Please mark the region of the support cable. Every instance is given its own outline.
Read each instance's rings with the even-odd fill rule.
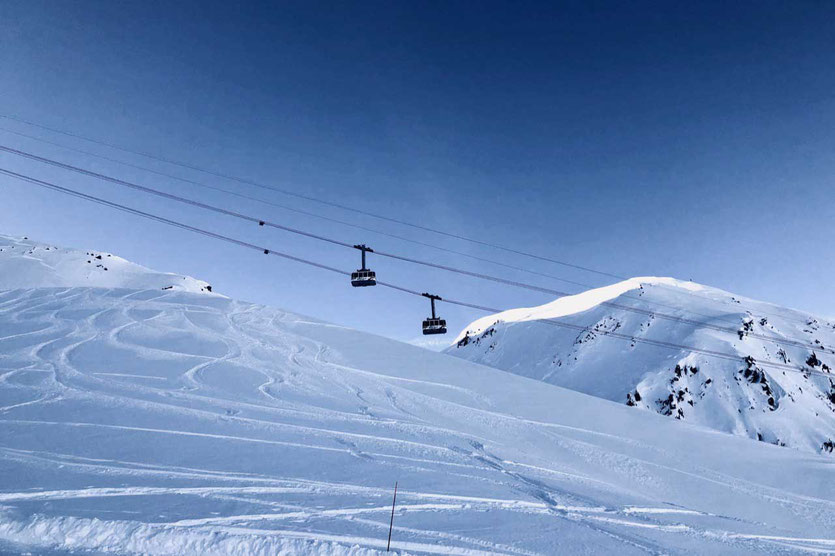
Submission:
[[[96,153],[58,143],[0,126],[2,131],[104,160],[212,190],[312,217],[430,248],[511,269],[556,280],[585,288],[597,288],[598,286],[568,279],[506,263],[439,246],[334,218],[321,215],[227,189],[203,183],[109,157]],[[167,159],[144,153],[130,150],[108,143],[92,139],[79,135],[44,126],[36,123],[6,115],[0,114],[0,118],[4,118],[68,136],[77,138],[125,152],[153,159],[170,164],[205,172],[206,171]],[[644,301],[649,304],[674,310],[679,310],[707,318],[717,318],[721,320],[729,320],[734,317],[726,316],[713,317],[691,310],[672,306],[656,301]],[[804,319],[793,319],[787,316],[760,310],[762,314],[805,323]],[[684,291],[686,295],[715,303],[723,303],[711,298]],[[623,277],[613,274],[607,275],[623,280]],[[624,294],[625,298],[638,299],[632,296]],[[236,178],[228,177],[227,179],[242,181]],[[293,193],[282,190],[280,192],[288,194]],[[652,284],[653,288],[660,285]]]
[[[6,146],[0,144],[0,150],[49,165],[119,185],[206,210],[318,240],[343,247],[355,249],[356,245],[244,214],[120,179],[110,176]],[[451,272],[462,275],[560,297],[572,296],[571,293],[441,264],[378,250],[374,250],[374,254],[392,259]],[[627,305],[611,301],[603,301],[601,305],[650,317],[731,334],[739,334],[739,329],[691,319]],[[835,354],[835,349],[798,341],[747,331],[748,336],[771,342],[779,341],[789,345]]]
[[[0,114],[0,117],[56,133],[97,144],[121,151],[221,178],[272,191],[343,210],[421,230],[504,251],[539,260],[620,280],[627,279],[619,275],[515,249],[414,223],[378,214],[333,202],[255,181],[227,174],[202,167],[177,161],[142,151],[134,151],[118,145],[50,127],[10,115]]]
[[[0,168],[0,173],[41,187],[79,198],[171,226],[203,235],[210,238],[230,243],[242,247],[291,260],[345,276],[351,274],[340,269],[241,240],[193,226],[174,220],[143,211],[18,173]],[[726,360],[748,363],[747,358],[737,355],[664,341],[637,337],[612,331],[595,330],[594,333],[614,338],[677,350],[684,350]],[[831,378],[832,374],[814,370],[803,370],[787,363],[764,361],[755,361],[760,367],[770,367],[808,375],[817,375]],[[502,310],[443,297],[442,302],[492,313],[498,313]],[[588,331],[590,327],[548,319],[538,319],[534,322],[580,331]],[[378,281],[379,285],[424,298],[424,293],[397,285]]]

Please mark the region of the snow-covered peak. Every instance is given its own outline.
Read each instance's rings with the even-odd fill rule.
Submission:
[[[26,237],[15,237],[0,234],[0,290],[46,287],[90,287],[123,288],[140,290],[159,289],[209,293],[213,290],[208,283],[186,276],[154,271],[109,253],[94,251],[85,251],[55,246],[34,241]]]
[[[467,333],[477,334],[498,322],[519,322],[562,317],[586,311],[598,305],[616,298],[630,291],[639,289],[644,285],[662,285],[693,292],[710,290],[719,291],[693,282],[680,280],[668,277],[635,277],[610,285],[593,289],[574,295],[562,297],[540,306],[510,309],[499,313],[480,318],[470,324],[456,337],[455,342],[460,341]]]
[[[739,296],[715,288],[670,278],[641,277],[565,297],[537,307],[513,309],[481,318],[468,325],[447,350],[449,354],[531,378],[728,432],[777,444],[818,451],[831,451],[835,430],[835,324],[831,320]]]

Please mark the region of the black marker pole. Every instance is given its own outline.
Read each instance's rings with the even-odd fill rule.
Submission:
[[[387,552],[389,552],[390,548],[391,539],[393,526],[393,521],[395,508],[397,489],[398,484],[396,481],[395,485],[393,501],[392,508],[390,524],[387,547]]]

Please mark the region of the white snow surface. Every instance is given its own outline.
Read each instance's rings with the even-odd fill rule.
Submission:
[[[557,318],[575,314],[592,309],[603,303],[614,299],[628,292],[641,288],[643,284],[660,285],[665,285],[689,291],[696,292],[707,289],[704,286],[671,278],[655,277],[641,277],[630,279],[610,285],[590,290],[574,295],[565,296],[543,305],[534,307],[512,309],[478,319],[465,328],[454,341],[459,341],[468,333],[479,332],[493,325],[496,321],[507,322],[522,322]]]
[[[193,291],[163,290],[155,272],[144,278],[133,264],[125,280],[141,286],[90,287],[81,274],[56,287],[49,280],[78,252],[60,249],[39,274],[15,258],[32,256],[15,247],[16,254],[0,256],[0,424],[0,552],[51,554],[371,554],[385,551],[394,481],[399,483],[391,550],[399,554],[729,554],[835,552],[835,465],[832,458],[751,441],[434,352],[278,310]]]
[[[112,254],[98,251],[83,251],[38,243],[27,238],[0,235],[0,290],[28,287],[96,287],[142,289],[167,289],[194,292],[211,292],[211,287],[206,282],[186,276],[156,272]]]
[[[566,297],[538,307],[515,309],[482,318],[467,326],[445,352],[459,357],[503,369],[520,375],[741,436],[813,452],[831,453],[835,434],[835,369],[835,324],[831,320],[734,295],[718,289],[670,278],[641,277]],[[674,349],[607,335],[613,333],[673,345]],[[697,349],[731,355],[731,359],[700,353]],[[554,326],[553,322],[584,327],[580,330]],[[789,364],[789,369],[769,365]]]

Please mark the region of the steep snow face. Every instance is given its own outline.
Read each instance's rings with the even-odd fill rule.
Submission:
[[[835,434],[835,374],[828,376],[835,364],[835,324],[807,314],[748,299],[713,288],[669,278],[638,278],[560,299],[539,307],[510,310],[477,320],[465,329],[446,351],[450,354],[531,378],[741,436],[818,452],[831,452]],[[739,356],[738,360],[719,358],[686,349],[674,349],[611,337],[611,333]],[[543,322],[547,319],[582,327],[582,330],[563,328]],[[768,362],[791,365],[791,369],[769,367]]]
[[[164,290],[154,283],[152,289],[45,287],[0,291],[0,552],[188,554],[370,554],[385,551],[394,482],[399,484],[391,548],[398,554],[480,554],[645,553],[753,554],[835,550],[835,484],[829,459],[725,435],[462,360],[277,310],[194,292]],[[0,260],[0,275],[8,275],[7,258]]]
[[[24,237],[15,237],[0,235],[0,290],[42,287],[97,287],[143,289],[164,289],[207,293],[213,290],[208,283],[186,276],[153,271],[112,254],[94,251],[83,251],[39,243]]]

